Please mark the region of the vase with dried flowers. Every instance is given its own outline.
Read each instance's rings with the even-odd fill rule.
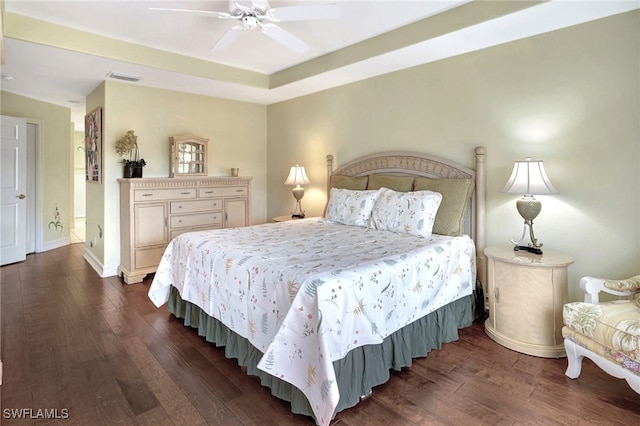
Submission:
[[[140,158],[137,140],[134,130],[128,130],[125,135],[116,141],[116,151],[120,157],[121,156],[128,154],[128,159],[123,159],[124,168],[123,173],[124,178],[141,178],[143,168],[146,164],[144,159]]]

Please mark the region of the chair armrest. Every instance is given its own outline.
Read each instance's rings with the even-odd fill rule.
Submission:
[[[584,277],[579,281],[580,289],[585,293],[584,298],[584,302],[591,303],[599,303],[599,292],[601,291],[618,296],[630,296],[635,293],[631,291],[618,291],[605,287],[604,283],[608,279],[589,277]]]

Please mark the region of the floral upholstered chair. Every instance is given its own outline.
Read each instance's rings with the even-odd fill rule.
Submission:
[[[604,371],[617,378],[624,378],[635,392],[640,393],[640,275],[624,280],[610,280],[588,277],[581,278],[580,287],[585,293],[585,301],[565,304],[563,310],[563,318],[564,326],[562,330],[568,361],[568,366],[565,375],[573,379],[579,377],[583,356],[589,358]],[[598,293],[602,291],[626,298],[609,302],[599,302]]]

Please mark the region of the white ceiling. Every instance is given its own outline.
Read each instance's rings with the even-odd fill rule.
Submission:
[[[81,123],[85,112],[84,98],[113,71],[142,77],[141,81],[135,84],[265,104],[273,103],[393,71],[628,11],[640,7],[640,1],[584,1],[556,0],[482,22],[349,64],[343,64],[271,89],[208,78],[113,59],[5,37],[6,60],[1,69],[3,77],[10,76],[16,79],[1,81],[3,90],[72,108],[74,122]],[[431,1],[343,1],[271,1],[271,7],[310,4],[336,3],[341,11],[340,19],[281,23],[281,26],[312,46],[308,52],[298,55],[257,31],[245,31],[228,50],[211,52],[212,45],[236,22],[203,16],[148,10],[154,7],[228,11],[228,1],[157,1],[149,0],[127,1],[47,1],[5,0],[5,11],[124,41],[268,75],[276,73],[385,33],[465,5],[469,0]]]

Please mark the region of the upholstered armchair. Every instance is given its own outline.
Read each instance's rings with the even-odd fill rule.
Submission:
[[[611,280],[588,277],[581,278],[580,287],[585,293],[584,302],[576,302],[565,304],[563,310],[563,318],[564,326],[562,330],[568,362],[568,367],[565,373],[569,378],[575,379],[580,375],[583,356],[589,358],[604,371],[617,378],[624,378],[635,392],[640,393],[640,275],[624,280]],[[619,296],[621,299],[607,302],[599,302],[600,291]]]

